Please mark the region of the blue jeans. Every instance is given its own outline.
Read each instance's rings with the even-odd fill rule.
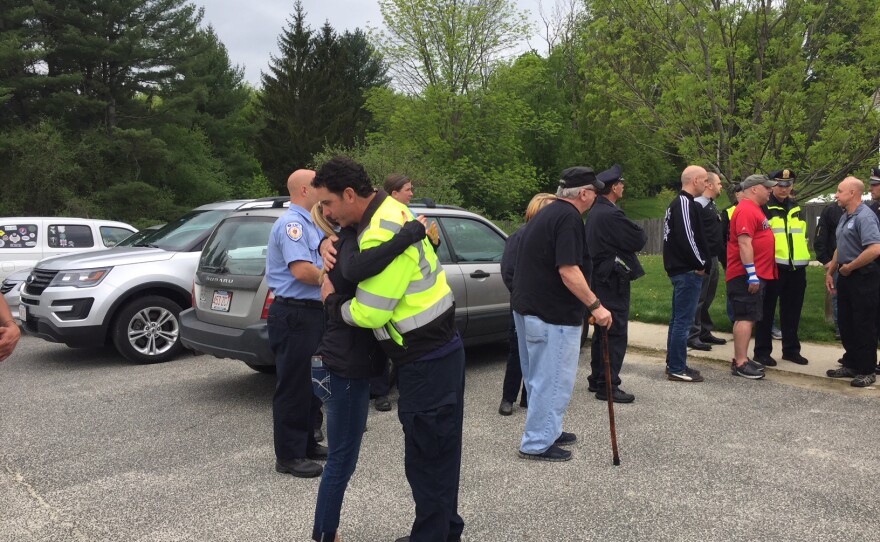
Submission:
[[[356,466],[368,413],[370,378],[352,379],[340,377],[327,370],[325,366],[312,366],[312,383],[316,395],[323,400],[327,423],[328,457],[318,491],[312,537],[315,541],[334,540],[340,519],[340,513],[346,488]]]
[[[687,342],[690,329],[693,323],[696,310],[700,295],[703,277],[692,271],[669,277],[673,285],[672,314],[668,331],[667,347],[668,357],[668,367],[670,373],[682,373],[687,367]]]
[[[581,326],[569,326],[549,324],[534,316],[521,315],[514,310],[513,314],[517,332],[521,366],[529,403],[524,432],[520,448],[523,453],[540,454],[550,448],[562,434],[563,419],[573,391],[579,358]]]

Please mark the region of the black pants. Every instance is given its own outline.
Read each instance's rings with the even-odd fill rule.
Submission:
[[[719,280],[719,266],[717,257],[712,257],[712,268],[711,272],[703,276],[700,298],[698,302],[693,325],[688,338],[691,341],[697,341],[704,337],[708,337],[714,329],[714,323],[709,313],[709,310],[714,300],[716,293]]]
[[[284,305],[280,303],[273,303],[270,308],[267,326],[270,344],[276,358],[276,386],[273,403],[274,439],[276,458],[282,461],[306,457],[307,452],[315,447],[314,428],[320,427],[322,418],[321,410],[322,402],[314,395],[311,380],[311,356],[315,353],[323,332],[323,310],[318,308]]]
[[[628,343],[628,322],[630,303],[630,281],[618,279],[614,274],[609,281],[598,281],[592,285],[594,292],[602,302],[603,306],[612,313],[612,324],[608,332],[609,359],[611,368],[612,380],[612,386],[617,387],[622,383],[619,376]],[[604,389],[606,379],[605,374],[603,345],[604,327],[595,325],[591,348],[591,373],[588,379],[589,383],[600,389]]]
[[[779,276],[777,280],[767,281],[764,296],[762,318],[756,325],[755,338],[754,357],[758,358],[771,355],[773,349],[771,332],[778,299],[779,302],[780,326],[782,334],[782,356],[800,354],[801,347],[798,335],[798,328],[801,315],[806,287],[806,268],[792,269],[779,268]]]
[[[390,363],[386,358],[383,371],[381,375],[370,378],[370,397],[372,398],[389,395],[391,387]]]
[[[878,303],[880,303],[880,270],[874,263],[855,271],[848,277],[840,275],[838,281],[838,320],[842,341],[845,351],[843,359],[844,366],[861,375],[872,374],[877,366],[877,333]]]
[[[405,439],[405,472],[413,494],[416,515],[410,535],[411,542],[443,542],[460,538],[465,524],[457,512],[461,465],[463,413],[464,371],[465,357],[462,347],[441,358],[405,364],[397,368],[399,393],[398,416],[403,428]]]
[[[519,354],[518,341],[516,330],[513,319],[511,314],[508,332],[509,348],[509,353],[504,376],[502,394],[502,400],[508,402],[512,403],[516,402],[517,397],[521,389],[521,403],[525,405],[527,401],[526,390],[523,381],[521,363]]]

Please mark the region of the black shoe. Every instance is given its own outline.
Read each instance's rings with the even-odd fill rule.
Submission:
[[[555,445],[551,445],[545,452],[538,454],[532,454],[519,451],[519,457],[526,459],[553,462],[561,462],[570,460],[572,456],[572,452],[563,449]]]
[[[799,353],[794,354],[789,355],[783,354],[782,359],[796,364],[803,365],[808,364],[808,360]]]
[[[319,443],[323,441],[324,441],[325,437],[323,432],[321,428],[319,427],[314,430],[314,437],[315,441]]]
[[[734,360],[731,363],[731,371],[733,375],[755,380],[764,378],[765,376],[764,372],[758,369],[748,361],[739,367]]]
[[[317,445],[306,453],[307,458],[313,460],[326,460],[328,456],[328,448],[321,445]]]
[[[277,460],[275,468],[277,472],[290,474],[297,477],[306,478],[310,478],[320,476],[324,470],[322,466],[306,458],[298,458],[285,461]]]
[[[765,366],[774,367],[772,366],[777,366],[777,362],[772,356],[769,355],[765,356],[757,356],[753,359]]]
[[[844,367],[838,368],[825,371],[827,376],[833,378],[853,378],[858,376],[848,368]]]
[[[713,348],[711,346],[700,341],[695,340],[687,342],[687,347],[694,350],[709,351]]]
[[[523,398],[521,398],[519,404],[520,407],[523,408],[527,409],[528,408],[528,404],[527,399]]]
[[[588,391],[592,393],[598,392],[600,389],[604,389],[604,386],[592,381],[588,381]]]
[[[710,334],[704,337],[700,337],[700,341],[706,344],[713,345],[723,345],[727,344],[727,340],[722,338],[717,337]]]
[[[668,373],[667,379],[671,381],[686,382],[694,383],[703,382],[704,379],[698,371],[688,368],[685,369],[685,370],[679,373]]]
[[[617,387],[612,388],[612,400],[616,403],[632,403],[635,399],[634,395],[625,392]],[[607,394],[606,389],[601,389],[596,392],[595,396],[597,400],[607,401]]]
[[[498,410],[499,414],[504,416],[508,416],[512,415],[512,410],[513,406],[511,402],[506,401],[502,401],[500,405]]]
[[[851,382],[851,386],[856,387],[866,387],[870,386],[876,382],[876,376],[872,373],[873,374],[861,375],[857,375]]]
[[[563,431],[559,437],[555,440],[554,445],[557,446],[566,446],[573,445],[577,440],[577,436],[573,433],[569,433]]]
[[[383,395],[378,397],[374,400],[374,406],[375,410],[382,412],[386,412],[391,410],[392,406],[390,401],[388,397]]]

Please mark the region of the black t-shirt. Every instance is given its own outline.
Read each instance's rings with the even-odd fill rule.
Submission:
[[[583,271],[586,261],[585,256],[584,223],[575,205],[563,200],[557,200],[545,207],[532,218],[523,232],[518,252],[511,303],[514,310],[521,314],[536,316],[545,322],[557,325],[582,325],[586,309],[582,302],[565,286],[559,273],[559,267],[565,265],[579,265]]]

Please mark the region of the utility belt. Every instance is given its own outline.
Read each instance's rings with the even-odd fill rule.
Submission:
[[[315,300],[302,299],[290,298],[276,295],[274,299],[273,303],[278,303],[289,306],[298,306],[323,310],[323,303],[319,301]]]

